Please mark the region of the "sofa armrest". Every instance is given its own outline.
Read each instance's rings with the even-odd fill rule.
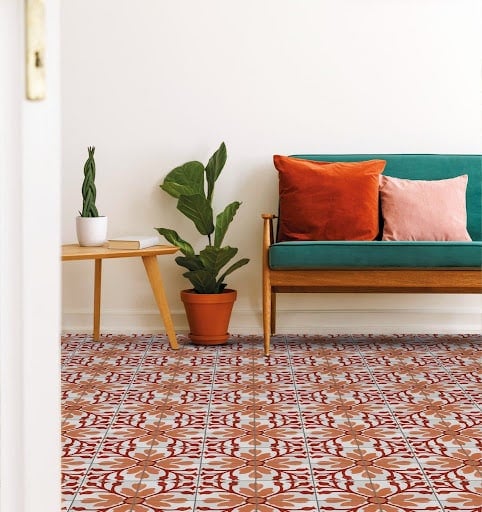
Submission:
[[[273,214],[262,213],[261,216],[263,219],[263,252],[269,248],[269,246],[273,244],[274,240],[274,235],[273,220],[278,217]]]
[[[274,237],[273,220],[278,217],[273,214],[262,213],[263,222],[262,257],[263,304],[263,321],[264,341],[264,352],[266,356],[269,355],[270,333],[274,334],[276,327],[275,325],[276,295],[272,290],[269,263],[269,248],[274,242]]]

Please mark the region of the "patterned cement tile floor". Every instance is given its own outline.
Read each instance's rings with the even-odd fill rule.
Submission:
[[[84,335],[67,335],[62,338],[63,468],[62,488],[64,511],[132,512],[209,511],[237,512],[348,511],[353,512],[482,511],[482,336],[275,336],[270,359],[264,358],[260,336],[234,336],[226,346],[196,348],[180,335],[181,350],[171,351],[164,336],[105,336],[97,343]]]

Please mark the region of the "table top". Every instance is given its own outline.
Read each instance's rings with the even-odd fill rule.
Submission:
[[[62,261],[113,258],[135,257],[150,256],[156,256],[168,254],[172,254],[178,251],[178,247],[167,245],[157,245],[142,249],[108,249],[106,245],[94,247],[82,247],[77,244],[68,244],[66,245],[62,245]]]

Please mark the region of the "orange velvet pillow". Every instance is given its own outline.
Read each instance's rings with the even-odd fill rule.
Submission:
[[[274,164],[279,174],[280,221],[278,228],[278,241],[309,240],[374,240],[379,232],[379,176],[385,168],[386,160],[373,160],[354,162],[319,162],[278,155],[274,155]]]

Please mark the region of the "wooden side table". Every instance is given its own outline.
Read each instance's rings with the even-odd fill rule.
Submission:
[[[143,249],[131,249],[127,250],[109,249],[105,246],[99,247],[82,247],[76,244],[62,245],[62,261],[89,260],[95,260],[94,290],[94,314],[93,337],[94,341],[98,341],[100,333],[101,282],[102,268],[102,259],[114,258],[141,257],[158,307],[163,320],[171,349],[179,349],[160,271],[157,260],[157,256],[172,254],[178,251],[178,247],[163,245],[159,245]]]

